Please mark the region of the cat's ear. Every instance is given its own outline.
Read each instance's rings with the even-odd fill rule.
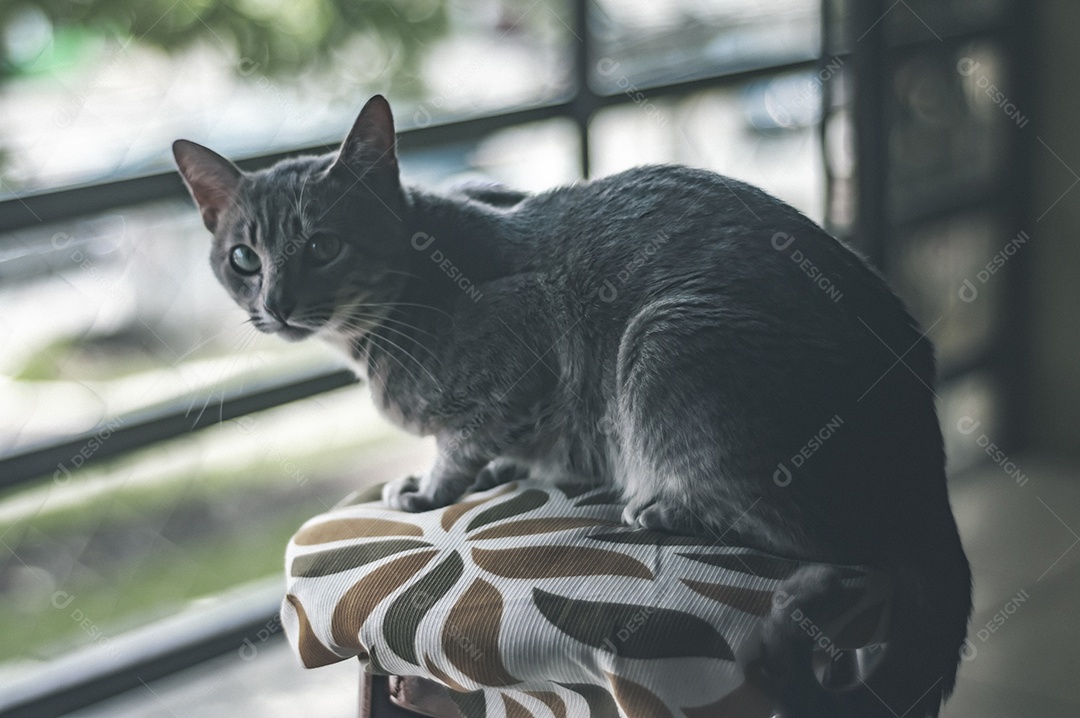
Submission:
[[[398,171],[394,123],[389,103],[382,95],[375,95],[369,99],[360,112],[349,134],[341,145],[335,167],[346,167],[359,177],[373,167],[389,170],[396,175]]]
[[[178,140],[173,143],[173,154],[182,177],[200,211],[204,224],[211,232],[215,231],[219,217],[235,200],[242,173],[233,163],[209,149],[193,142],[185,140]]]

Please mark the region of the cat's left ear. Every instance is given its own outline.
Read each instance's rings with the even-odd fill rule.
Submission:
[[[205,226],[214,233],[219,218],[235,200],[242,173],[232,162],[202,145],[186,140],[178,140],[173,143],[174,157],[183,179],[199,209]]]
[[[349,134],[342,144],[334,168],[346,167],[358,177],[373,168],[389,170],[396,176],[398,172],[394,123],[389,103],[382,95],[376,95],[369,99],[360,112]]]

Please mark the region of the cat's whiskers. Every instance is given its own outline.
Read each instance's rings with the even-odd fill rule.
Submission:
[[[410,359],[425,372],[439,390],[441,391],[441,386],[438,380],[430,370],[416,357],[405,348],[387,337],[377,334],[378,326],[367,333],[373,340],[378,339],[383,341],[398,349],[404,356]],[[383,347],[384,353],[398,361],[404,368],[404,364],[388,350]]]
[[[423,363],[413,354],[403,347],[395,343],[388,337],[378,335],[377,330],[394,332],[403,337],[415,341],[413,336],[402,331],[383,325],[379,325],[366,330],[367,336],[375,336],[393,344],[401,350],[404,354],[422,367],[424,367]],[[439,358],[429,350],[425,348],[426,355],[438,365],[441,365]]]
[[[193,425],[197,425],[215,397],[219,398],[219,423],[223,423],[223,418],[225,394],[224,390],[218,391],[218,386],[226,375],[244,358],[250,360],[251,356],[247,354],[247,349],[257,341],[259,334],[252,329],[248,329],[232,340],[234,345],[228,354],[228,359],[218,366],[218,376],[213,380],[209,382],[210,388],[203,405],[193,421]],[[187,412],[189,416],[197,398],[193,396]],[[243,381],[241,378],[241,390]]]
[[[407,358],[412,360],[430,379],[437,391],[442,392],[442,385],[431,371],[411,353],[389,338],[373,331],[368,333],[370,340],[381,349],[383,354],[391,358],[408,373],[413,380],[420,383],[418,378],[401,359],[396,356],[394,352],[378,342],[388,343],[392,347],[396,348]]]
[[[437,312],[447,317],[453,323],[455,318],[444,310],[430,305],[405,302],[380,302],[376,304],[363,304],[358,306],[364,306],[370,308],[397,307],[411,307],[425,309]]]
[[[432,338],[437,338],[434,333],[413,325],[407,322],[389,317],[384,317],[376,314],[359,312],[353,312],[343,318],[346,325],[355,328],[363,328],[358,325],[351,324],[352,320],[365,320],[382,326],[387,329],[408,337],[413,338],[413,334],[387,325],[391,324],[395,324],[408,330],[426,335]]]

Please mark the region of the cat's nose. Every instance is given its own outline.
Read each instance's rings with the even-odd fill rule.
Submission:
[[[264,309],[268,314],[282,324],[286,324],[295,307],[295,302],[288,303],[284,300],[276,299],[268,299],[264,301]]]

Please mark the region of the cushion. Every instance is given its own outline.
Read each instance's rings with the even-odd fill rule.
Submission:
[[[443,509],[414,514],[389,510],[368,491],[303,524],[287,548],[287,593],[281,608],[287,638],[304,666],[312,668],[355,657],[372,673],[427,678],[447,687],[461,714],[470,718],[664,716],[732,716],[769,718],[770,704],[746,676],[759,651],[761,629],[779,585],[800,563],[712,538],[685,537],[625,527],[619,520],[623,507],[619,493],[606,488],[521,481],[469,496]],[[805,629],[815,640],[817,664],[824,665],[855,648],[879,643],[890,597],[887,577],[856,567],[842,567],[844,599],[824,627],[805,621]]]

